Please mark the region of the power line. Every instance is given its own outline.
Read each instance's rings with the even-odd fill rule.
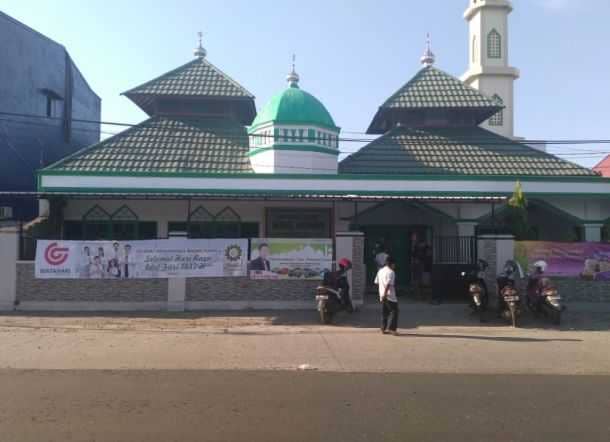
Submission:
[[[413,144],[420,146],[465,146],[467,142],[478,143],[472,147],[491,146],[508,146],[504,143],[484,141],[477,141],[474,138],[461,141],[441,140],[413,140]],[[525,151],[521,147],[517,149],[512,148],[510,149],[505,148],[501,150],[481,152],[489,155],[512,154],[518,154],[524,156],[545,154],[550,155],[548,151],[534,150]],[[384,145],[393,146],[400,146],[400,142],[389,139],[385,142],[381,136],[380,138],[376,140],[375,154],[386,153],[394,153],[399,155],[403,152],[394,148],[387,148],[379,147]],[[558,156],[593,157],[610,153],[605,151],[591,151],[579,150],[571,152],[567,152],[564,150],[554,154]],[[42,123],[19,120],[6,119],[0,118],[0,121],[12,122],[17,124],[32,125],[56,129],[57,126]],[[164,133],[158,138],[163,139],[170,138],[174,140],[184,140],[193,141],[192,135],[173,135],[170,133]],[[73,127],[74,130],[99,134],[100,133],[115,136],[125,132],[110,132],[94,129],[79,128]],[[224,135],[223,138],[236,140],[240,142],[245,142],[247,134],[237,135],[232,131],[230,136]],[[349,155],[358,153],[367,154],[367,152],[360,150],[337,150],[337,154],[345,154]],[[184,129],[163,127],[159,129],[165,132],[184,132]],[[282,141],[285,137],[266,136],[269,140],[278,138]],[[211,134],[220,136],[218,131],[211,129]],[[136,127],[147,128],[144,124],[132,127]],[[407,145],[410,143],[402,142],[401,144]],[[377,161],[382,160],[377,157]],[[527,145],[523,147],[532,147]]]
[[[556,140],[532,139],[526,139],[522,140],[511,140],[512,143],[525,145],[546,144],[558,145],[565,144],[610,144],[610,139],[560,139]],[[102,125],[119,126],[129,128],[140,126],[144,128],[148,120],[142,123],[135,124],[109,121],[97,120],[79,119],[73,118],[72,122]],[[460,144],[470,142],[475,142],[480,144],[485,143],[489,145],[506,145],[506,142],[490,141],[490,138],[479,138],[465,137],[459,140],[460,136],[453,136],[457,140],[452,143]],[[60,117],[49,117],[40,115],[4,112],[0,111],[0,115],[5,115],[26,118],[34,118],[48,120],[58,120],[63,121],[64,119]],[[369,143],[380,139],[389,135],[386,134],[376,138],[338,138],[338,141],[349,142],[358,142]],[[279,139],[291,139],[295,142],[298,136],[284,136],[280,135]],[[262,136],[267,139],[276,139],[274,135]],[[229,134],[235,134],[235,130],[225,132]],[[366,135],[365,133],[353,132],[349,132]],[[220,129],[213,132],[222,133]],[[171,128],[164,128],[164,130],[171,130]],[[249,136],[245,134],[239,136]],[[418,130],[416,127],[412,130]]]

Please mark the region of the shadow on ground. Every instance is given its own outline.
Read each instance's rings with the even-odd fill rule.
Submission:
[[[171,329],[186,329],[192,327],[213,327],[223,329],[226,333],[247,334],[248,330],[239,330],[240,327],[262,325],[269,326],[320,326],[319,313],[313,308],[311,310],[261,311],[252,310],[236,311],[216,311],[173,313],[163,312],[131,312],[127,313],[101,312],[16,312],[0,315],[0,326],[60,327],[65,324],[93,328],[135,329],[140,328]],[[459,304],[444,304],[439,306],[407,301],[401,303],[399,326],[402,330],[415,330],[430,327],[465,327],[483,330],[505,326],[509,331],[512,327],[505,321],[496,317],[495,313],[490,311],[486,316],[486,322],[480,323],[478,316],[473,316],[467,305]],[[610,313],[572,311],[568,308],[564,315],[561,327],[554,326],[543,318],[534,318],[526,310],[520,320],[519,327],[525,329],[565,331],[610,331]],[[380,306],[375,303],[370,303],[352,314],[342,312],[336,315],[332,325],[326,327],[346,331],[350,329],[377,329],[380,324]],[[473,339],[490,339],[502,340],[502,338],[467,336]],[[433,334],[426,335],[418,333],[419,337],[438,337]],[[454,335],[458,338],[466,338],[462,335]],[[530,338],[518,338],[525,341]]]

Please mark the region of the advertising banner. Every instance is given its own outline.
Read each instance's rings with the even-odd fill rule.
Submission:
[[[325,271],[331,270],[333,254],[331,239],[258,239],[251,239],[251,259],[248,265],[249,274],[251,279],[298,279],[321,280]]]
[[[545,260],[548,265],[546,272],[549,276],[568,277],[578,277],[593,280],[610,280],[610,244],[582,242],[574,243],[534,241],[515,242],[515,258],[525,268],[531,269],[533,264],[539,260]]]
[[[138,279],[188,277],[219,277],[246,276],[248,243],[247,239],[192,239],[178,238],[174,239],[139,241],[57,241],[41,240],[37,241],[35,268],[36,278],[47,279]]]

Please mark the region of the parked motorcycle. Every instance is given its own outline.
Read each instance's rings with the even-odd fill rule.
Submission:
[[[547,266],[546,261],[537,261],[534,265],[534,272],[528,278],[527,305],[529,310],[536,316],[544,315],[550,319],[553,324],[560,325],[562,312],[566,309],[561,302],[561,298],[556,287],[552,283],[550,279],[544,276]]]
[[[498,312],[501,317],[511,322],[513,327],[517,327],[518,323],[518,319],[521,315],[521,298],[516,283],[516,278],[523,275],[521,268],[515,261],[510,260],[505,263],[503,272],[497,277],[498,289]]]
[[[480,322],[484,322],[484,312],[487,311],[489,300],[488,290],[485,281],[485,273],[489,265],[485,260],[478,260],[477,267],[469,272],[463,272],[462,276],[466,278],[469,294],[471,298],[470,306],[474,313],[478,314]]]
[[[332,323],[333,318],[338,312],[345,311],[352,313],[354,309],[349,294],[349,285],[347,279],[347,271],[351,269],[353,263],[344,257],[339,263],[339,270],[335,272],[325,272],[323,279],[323,283],[316,290],[316,295],[317,309],[319,312],[321,320],[323,324],[328,324]]]

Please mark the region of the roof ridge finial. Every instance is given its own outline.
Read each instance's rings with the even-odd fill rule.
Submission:
[[[203,32],[200,31],[197,33],[198,37],[198,46],[195,48],[194,52],[194,56],[201,59],[205,58],[207,54],[207,51],[203,48],[202,43]]]
[[[435,61],[435,56],[431,49],[431,44],[430,33],[427,33],[427,36],[426,49],[423,56],[422,56],[420,60],[423,66],[425,67],[429,67],[433,65]]]
[[[295,53],[292,56],[292,68],[290,73],[289,74],[286,78],[290,87],[296,88],[300,87],[298,85],[300,78],[295,69],[296,57]]]

